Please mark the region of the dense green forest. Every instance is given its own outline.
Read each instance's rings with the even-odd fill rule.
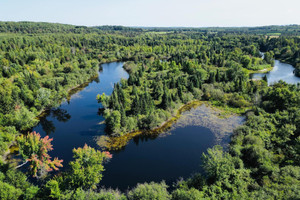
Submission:
[[[262,60],[259,50],[259,45],[261,38],[248,36],[244,37],[230,36],[201,38],[200,41],[195,34],[195,39],[181,40],[185,44],[180,46],[171,44],[170,50],[161,50],[166,57],[162,60],[145,60],[141,63],[127,62],[125,66],[126,70],[130,71],[130,76],[127,81],[123,80],[120,84],[116,84],[113,94],[109,97],[104,94],[97,97],[105,108],[104,114],[106,119],[107,127],[108,131],[118,135],[139,129],[152,129],[158,126],[172,116],[179,107],[193,100],[210,100],[213,104],[238,108],[242,111],[246,107],[251,106],[251,97],[256,94],[258,88],[262,83],[248,80],[249,71],[265,69],[273,65],[273,54],[268,52]],[[173,39],[169,38],[166,43],[172,43]],[[239,47],[231,45],[237,43]]]
[[[296,68],[295,71],[296,76],[300,77],[300,37],[281,37],[279,38],[273,38],[267,41],[262,48],[265,51],[272,51],[274,54],[276,59],[278,59],[284,62],[290,63],[291,64]]]
[[[50,33],[76,33],[80,34],[87,33],[103,33],[103,31],[124,31],[128,32],[132,31],[136,33],[142,31],[142,29],[126,27],[122,26],[101,26],[95,27],[77,26],[57,23],[57,24],[42,22],[29,22],[23,21],[25,22],[0,22],[0,32],[3,33],[18,33],[29,34]]]
[[[251,28],[207,28],[195,29],[165,28],[153,29],[120,27],[120,26],[86,27],[59,24],[24,22],[0,22],[0,178],[0,199],[300,199],[300,181],[300,86],[280,82],[268,87],[266,80],[251,80],[248,74],[272,67],[276,58],[294,65],[299,75],[299,26],[278,26]],[[27,133],[38,121],[37,116],[46,109],[57,106],[66,97],[71,89],[96,77],[100,62],[125,61],[124,67],[130,74],[129,79],[116,84],[111,97],[101,93],[96,99],[103,104],[103,113],[106,119],[107,133],[114,138],[136,130],[148,130],[159,126],[165,121],[171,118],[180,107],[194,100],[209,101],[213,105],[229,111],[244,114],[247,118],[244,124],[235,130],[228,149],[224,150],[219,146],[215,146],[202,156],[205,174],[196,174],[185,180],[180,180],[172,186],[161,183],[148,183],[140,184],[125,193],[101,187],[103,164],[112,158],[110,153],[86,146],[73,150],[73,160],[68,164],[57,158],[52,159],[47,153],[52,150],[51,139],[47,136],[43,138],[36,132]],[[16,146],[23,161],[18,164],[6,159],[11,146]],[[68,170],[53,176],[47,172],[59,169],[63,165],[69,165]],[[26,174],[19,170],[26,162],[30,164]],[[260,51],[265,52],[262,59]]]
[[[141,27],[144,29],[148,31],[157,31],[161,32],[170,31],[174,31],[178,32],[185,31],[190,32],[190,31],[206,33],[210,33],[229,34],[227,33],[234,34],[248,34],[257,35],[274,36],[285,35],[285,36],[289,35],[291,36],[300,35],[300,26],[298,25],[290,25],[278,26],[274,25],[272,26],[248,27],[211,27],[195,28],[189,27],[191,28],[185,27]]]

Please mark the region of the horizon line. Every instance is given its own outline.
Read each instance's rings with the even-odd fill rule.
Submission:
[[[123,25],[112,24],[94,25],[83,25],[67,23],[57,22],[36,21],[4,21],[0,20],[0,22],[6,23],[7,22],[21,23],[23,22],[36,23],[40,23],[59,24],[63,25],[80,26],[89,27],[89,28],[105,26],[116,26],[134,28],[252,28],[261,27],[280,26],[300,26],[300,24],[280,24],[276,25],[274,24],[268,25],[264,25],[246,26],[154,26],[140,25],[142,26],[136,25],[129,25],[131,26]]]

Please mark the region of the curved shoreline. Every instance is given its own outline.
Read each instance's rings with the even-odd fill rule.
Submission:
[[[263,73],[267,73],[273,70],[274,66],[273,68],[272,66],[264,69],[258,70],[248,70],[249,75],[254,74]]]
[[[125,135],[119,136],[108,136],[104,135],[100,136],[95,139],[98,146],[99,146],[104,149],[109,150],[119,150],[123,148],[127,145],[130,140],[137,136],[144,135],[158,135],[164,132],[170,128],[181,116],[182,113],[191,109],[202,105],[203,104],[208,104],[208,102],[206,101],[194,100],[190,102],[181,106],[175,111],[176,113],[171,117],[167,120],[161,123],[161,125],[150,130],[138,130],[131,132],[123,134]]]
[[[81,84],[79,84],[68,89],[67,89],[66,93],[67,93],[66,97],[61,99],[59,103],[60,106],[65,98],[68,102],[69,101],[72,95],[75,94],[83,89],[92,81],[99,77],[99,74],[96,75],[92,76],[88,79],[88,80]],[[43,117],[47,112],[48,111],[55,107],[56,106],[50,106],[52,107],[42,109],[36,116],[35,119],[39,119]]]
[[[298,70],[300,70],[300,69],[298,69],[295,67],[295,63],[291,62],[292,61],[282,59],[280,58],[275,58],[278,60],[283,63],[289,64],[294,68],[293,72],[295,76],[300,78],[300,71],[298,74],[297,71]]]

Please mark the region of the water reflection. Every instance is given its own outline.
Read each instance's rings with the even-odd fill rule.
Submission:
[[[56,129],[54,124],[53,121],[51,121],[46,118],[45,118],[41,120],[40,121],[38,125],[40,125],[45,133],[47,134],[45,135],[51,135],[49,134],[54,133]]]
[[[67,110],[60,108],[55,108],[57,109],[52,109],[45,112],[45,116],[41,117],[38,125],[40,125],[45,133],[48,135],[55,132],[56,129],[53,119],[55,119],[60,122],[64,122],[65,123],[71,119],[71,115],[67,112]],[[50,119],[52,120],[49,120]]]
[[[172,132],[170,132],[166,130],[166,132],[160,133],[160,132],[148,134],[145,134],[139,135],[133,138],[133,141],[136,146],[141,145],[143,143],[148,142],[152,140],[154,140],[158,138],[166,137],[172,134],[170,133]]]
[[[124,190],[128,187],[133,187],[136,183],[141,182],[159,181],[164,180],[170,185],[180,177],[187,177],[196,172],[201,172],[201,155],[209,148],[216,144],[220,144],[224,146],[229,143],[229,138],[235,128],[244,122],[244,117],[234,115],[226,116],[219,110],[205,104],[191,109],[182,113],[180,118],[172,125],[170,129],[165,132],[161,133],[141,134],[134,137],[129,141],[126,140],[125,145],[119,145],[119,149],[110,151],[113,155],[113,159],[105,166],[106,170],[101,184],[107,186]],[[108,137],[100,137],[97,142],[99,145],[110,141]],[[123,144],[122,141],[115,140],[116,144]]]
[[[256,73],[251,75],[251,78],[254,79],[261,79],[266,75],[268,80],[268,84],[270,85],[281,80],[282,80],[290,84],[295,84],[300,83],[300,77],[295,76],[294,72],[295,68],[291,65],[289,64],[283,63],[277,60],[275,60],[275,64],[273,69],[270,72],[266,73]]]
[[[179,128],[184,128],[188,126],[193,126],[206,127],[214,134],[215,138],[214,144],[217,145],[227,146],[230,141],[230,137],[234,129],[241,125],[244,121],[246,117],[236,115],[222,116],[222,111],[220,110],[204,104],[196,108],[193,108],[189,111],[184,113],[172,127],[170,131],[171,132]]]
[[[113,152],[113,159],[105,165],[104,179],[100,182],[107,187],[119,188],[124,190],[129,186],[135,186],[137,182],[145,182],[166,180],[169,183],[176,180],[179,176],[186,177],[195,172],[199,172],[200,168],[202,153],[215,144],[216,136],[213,131],[219,129],[207,128],[204,126],[194,126],[194,120],[185,120],[185,126],[181,126],[170,130],[163,134],[142,135],[137,137],[133,137],[130,141],[126,140],[124,144],[128,144],[125,148]],[[100,84],[98,78],[80,88],[73,90],[73,95],[77,92],[78,96],[71,95],[69,103],[65,102],[61,104],[59,108],[50,110],[41,119],[40,123],[33,130],[40,133],[43,137],[48,134],[51,134],[53,150],[49,152],[51,157],[57,157],[64,160],[64,167],[60,171],[67,169],[69,163],[72,159],[73,155],[72,151],[74,148],[83,147],[85,143],[94,148],[99,148],[94,140],[95,136],[105,135],[104,129],[105,129],[104,119],[101,115],[102,110],[97,108],[101,107],[96,98],[97,94],[105,93],[109,96],[112,92],[114,83],[119,82],[121,78],[128,78],[128,75],[122,67],[122,63],[110,63],[102,65],[103,69],[99,74],[101,80]],[[208,108],[203,107],[200,113],[211,112]],[[177,125],[182,125],[180,119]],[[221,123],[220,127],[225,127]],[[195,115],[196,118],[202,118]]]
[[[72,150],[75,148],[82,147],[86,144],[93,147],[97,147],[93,138],[97,135],[101,135],[105,134],[104,129],[106,124],[100,123],[104,120],[103,116],[99,116],[97,112],[100,105],[96,99],[97,94],[106,93],[104,94],[111,95],[113,84],[118,82],[122,78],[127,79],[128,75],[122,67],[122,63],[115,62],[101,65],[102,69],[98,74],[98,76],[91,79],[86,83],[70,91],[69,95],[66,101],[62,102],[59,108],[52,109],[44,113],[40,118],[39,124],[31,130],[40,133],[42,137],[50,134],[50,138],[53,138],[52,144],[53,146],[53,150],[49,152],[51,157],[57,157],[64,160],[64,167],[59,170],[62,171],[68,168],[68,164],[72,159],[73,155]]]
[[[73,99],[81,98],[82,97],[80,92],[84,90],[86,91],[91,88],[87,88],[91,83],[95,82],[95,84],[99,84],[100,82],[99,76],[94,76],[96,77],[93,77],[88,81],[77,87],[72,89],[73,90],[70,90],[66,100],[67,100],[68,105],[69,104],[70,104],[71,97]],[[99,71],[100,73],[100,70]]]

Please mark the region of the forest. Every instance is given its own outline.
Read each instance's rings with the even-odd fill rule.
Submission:
[[[193,28],[189,29],[171,28],[134,28],[118,26],[87,27],[60,24],[25,22],[0,22],[0,190],[0,199],[158,199],[300,199],[300,85],[291,85],[282,81],[268,86],[266,78],[259,80],[252,80],[249,75],[255,72],[272,69],[275,59],[292,64],[295,68],[295,75],[300,76],[300,27],[295,25],[248,28]],[[30,130],[38,123],[40,114],[53,107],[57,107],[68,95],[71,90],[95,78],[99,69],[99,64],[120,61],[125,62],[124,68],[129,74],[129,78],[114,85],[113,95],[100,94],[96,97],[105,119],[107,136],[118,137],[140,130],[152,130],[171,118],[183,106],[193,101],[204,101],[224,110],[246,116],[246,122],[234,131],[228,149],[224,149],[220,146],[215,146],[202,155],[204,173],[191,175],[189,179],[180,179],[172,185],[168,185],[164,182],[139,183],[125,192],[102,187],[101,182],[104,164],[113,158],[110,152],[96,149],[86,145],[73,150],[73,160],[68,164],[57,158],[51,158],[48,152],[52,150],[52,139]],[[17,149],[21,162],[12,162],[7,158],[13,148]],[[58,170],[64,165],[69,165],[68,170],[62,172]],[[20,170],[29,164],[28,169]]]

